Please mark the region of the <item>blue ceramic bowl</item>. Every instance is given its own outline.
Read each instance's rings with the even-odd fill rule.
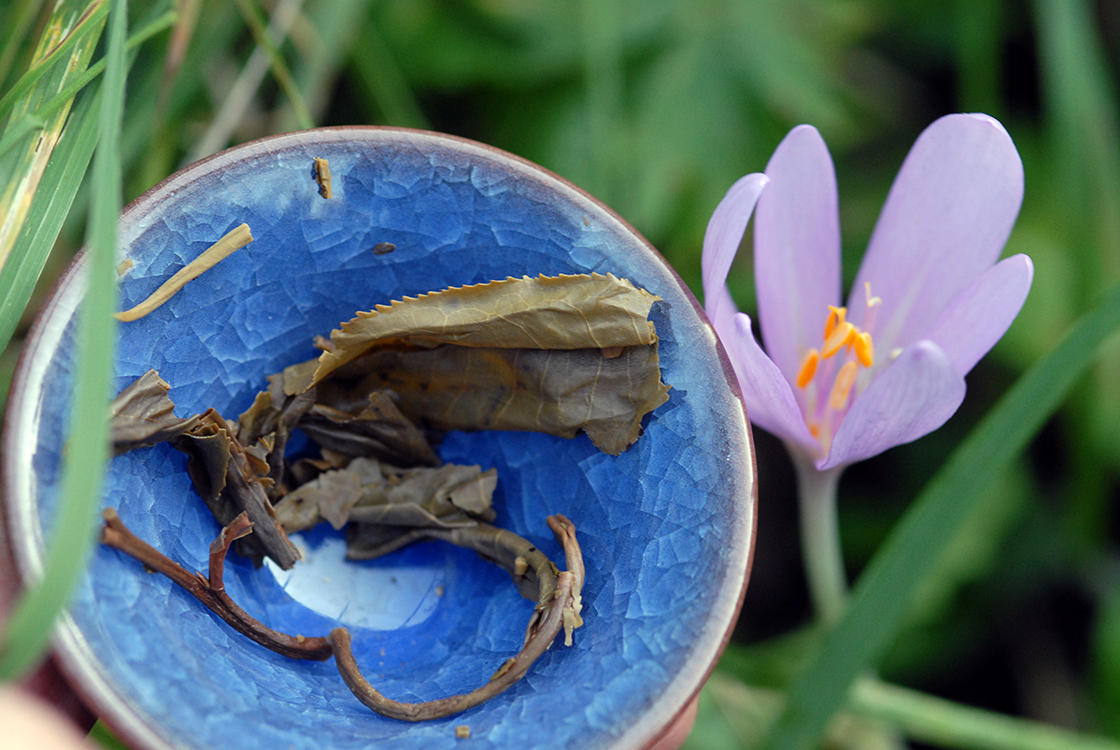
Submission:
[[[55,639],[66,670],[97,713],[136,747],[246,750],[456,747],[455,726],[470,725],[472,748],[641,748],[653,742],[696,692],[720,653],[738,611],[750,564],[755,516],[753,453],[748,423],[724,355],[691,294],[644,239],[596,200],[532,163],[469,141],[423,132],[376,128],[339,128],[296,133],[246,144],[184,169],[137,199],[121,215],[121,253],[134,264],[121,280],[121,308],[131,307],[230,228],[245,221],[256,238],[147,317],[121,326],[115,381],[119,388],[153,367],[167,380],[181,417],[212,406],[231,419],[248,407],[268,374],[317,355],[310,342],[360,311],[411,294],[519,275],[612,272],[662,297],[652,310],[670,400],[647,417],[644,436],[618,458],[602,454],[583,435],[571,440],[530,433],[450,433],[439,449],[444,460],[498,468],[497,523],[526,536],[557,561],[564,559],[544,520],[558,511],[574,520],[587,562],[583,627],[569,649],[557,642],[512,689],[480,707],[444,720],[410,725],[370,713],[345,687],[333,662],[299,662],[274,654],[238,634],[163,576],[145,573],[138,562],[106,547],[99,548]],[[532,603],[521,598],[504,572],[467,551],[437,542],[424,542],[374,562],[343,563],[341,537],[330,529],[301,535],[305,557],[290,576],[231,555],[225,580],[233,599],[268,625],[285,632],[322,636],[339,623],[351,628],[357,660],[374,686],[400,701],[428,700],[473,689],[519,648]],[[24,578],[39,574],[56,502],[72,381],[76,309],[82,299],[86,267],[79,257],[40,316],[18,371],[5,428],[4,493],[12,538]],[[189,569],[205,570],[208,546],[220,529],[188,481],[183,454],[161,444],[113,459],[103,498],[138,535]],[[321,199],[312,169],[315,156],[329,159],[335,197]],[[383,241],[397,245],[390,255],[370,251]]]

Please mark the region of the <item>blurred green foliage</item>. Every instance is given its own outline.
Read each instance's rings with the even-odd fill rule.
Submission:
[[[308,117],[317,125],[372,124],[429,128],[473,138],[535,161],[595,195],[648,237],[693,289],[699,289],[700,247],[709,214],[736,177],[761,169],[788,128],[807,121],[821,130],[837,162],[846,277],[850,282],[897,168],[918,132],[943,113],[981,110],[1002,119],[1023,156],[1027,187],[1023,210],[1006,252],[1028,253],[1037,265],[1034,287],[1018,322],[969,377],[969,395],[960,413],[935,434],[852,468],[840,483],[842,533],[851,575],[858,575],[921,488],[1020,373],[1052,349],[1065,330],[1120,279],[1120,8],[1118,0],[537,0],[245,0],[178,0],[176,25],[133,49],[121,149],[126,200],[136,196],[189,161],[245,140],[297,128]],[[1120,337],[1113,337],[1093,368],[1015,466],[1003,473],[950,551],[882,664],[883,677],[976,705],[1120,737]],[[745,694],[762,707],[787,685],[819,640],[811,630],[797,548],[793,475],[780,444],[759,434],[760,524],[755,568],[735,640],[701,706],[702,721],[688,748],[733,748],[756,741],[735,711]],[[87,187],[52,225],[53,255],[34,262],[45,269],[25,311],[2,310],[16,335],[0,359],[0,384],[6,385],[27,328],[54,278],[83,241]],[[39,0],[0,2],[0,95],[9,92],[24,75],[51,8]],[[277,59],[252,62],[257,39],[239,8],[271,20]],[[749,252],[742,252],[728,281],[741,309],[755,305]],[[75,145],[61,140],[59,154],[88,162],[90,146],[73,121]],[[167,8],[135,3],[129,29],[138,29]],[[78,95],[73,118],[90,111],[95,84]],[[36,194],[36,211],[46,216],[52,196]],[[0,189],[14,173],[0,160]]]

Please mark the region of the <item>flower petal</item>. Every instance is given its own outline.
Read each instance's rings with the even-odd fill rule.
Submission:
[[[724,343],[728,348],[740,385],[751,422],[779,437],[803,446],[811,457],[820,453],[819,444],[808,430],[789,383],[775,365],[766,355],[757,342],[751,329],[751,320],[745,313],[735,314],[733,336],[724,337]],[[733,339],[729,347],[727,339]]]
[[[898,358],[879,374],[855,401],[841,423],[833,439],[829,455],[816,466],[821,470],[866,459],[897,445],[912,441],[940,427],[955,413],[965,395],[965,382],[946,354],[933,341],[921,340],[908,347]]]
[[[735,345],[734,319],[738,311],[726,286],[722,285],[714,289],[711,295],[706,295],[706,311],[730,358],[734,361],[736,357],[734,343]]]
[[[1002,261],[986,271],[957,296],[930,328],[926,337],[939,345],[949,358],[958,373],[965,376],[1006,332],[1024,304],[1033,278],[1033,264],[1027,255],[1016,255]]]
[[[718,294],[717,290],[723,288],[730,268],[758,199],[769,180],[763,173],[753,173],[740,178],[728,191],[717,207],[708,224],[704,239],[702,257],[702,279],[706,312],[712,321],[721,316],[718,309],[729,296]]]
[[[802,356],[809,347],[819,346],[829,305],[837,305],[840,298],[840,247],[837,190],[832,160],[820,134],[811,126],[799,126],[791,131],[777,148],[766,169],[770,182],[758,202],[755,221],[755,273],[761,331],[770,357],[790,382],[795,379]]]
[[[870,282],[872,294],[883,298],[872,330],[877,348],[887,351],[919,339],[958,293],[997,260],[1017,216],[1023,196],[1023,168],[1011,138],[997,121],[984,115],[948,115],[937,120],[924,131],[913,146],[890,191],[851,294],[850,319],[861,326],[866,310],[863,300],[865,282]]]

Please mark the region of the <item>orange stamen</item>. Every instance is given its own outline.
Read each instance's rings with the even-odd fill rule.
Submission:
[[[860,363],[869,368],[872,367],[874,359],[874,352],[872,339],[870,333],[866,332],[862,332],[857,335],[854,342],[854,351]]]
[[[815,348],[809,350],[803,359],[800,366],[796,380],[797,387],[805,389],[815,375],[819,361],[819,356],[818,352]]]
[[[829,305],[829,313],[826,322],[823,337],[826,341],[838,325],[842,325],[845,321],[846,315],[846,307],[836,307]]]
[[[856,328],[850,323],[845,322],[838,324],[825,341],[820,354],[824,357],[827,358],[832,356],[843,347],[852,343],[854,339],[858,334]]]
[[[844,408],[848,400],[852,388],[855,383],[858,365],[855,361],[849,361],[842,366],[835,380],[829,399],[829,406],[836,411]]]
[[[807,425],[811,435],[815,438],[820,439],[820,425],[814,422]]]

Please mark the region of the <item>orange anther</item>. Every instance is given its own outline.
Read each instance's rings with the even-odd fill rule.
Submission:
[[[820,426],[816,422],[812,422],[807,425],[810,432],[813,437],[819,439],[820,435]]]
[[[855,382],[858,366],[855,361],[849,361],[844,364],[837,375],[829,399],[829,406],[835,410],[843,409],[847,403],[852,388]]]
[[[816,372],[819,361],[819,356],[818,352],[815,348],[809,350],[804,357],[801,363],[796,380],[797,387],[802,389],[806,388],[813,378]]]
[[[838,325],[842,325],[845,321],[846,315],[846,307],[835,307],[830,305],[828,315],[826,321],[823,337],[826,341]]]
[[[857,329],[850,323],[845,322],[838,324],[825,341],[821,351],[821,355],[826,358],[830,357],[846,345],[851,344],[854,339],[857,335]]]
[[[866,367],[872,367],[874,358],[874,352],[871,334],[867,332],[862,332],[857,335],[854,341],[854,351],[859,361]]]

